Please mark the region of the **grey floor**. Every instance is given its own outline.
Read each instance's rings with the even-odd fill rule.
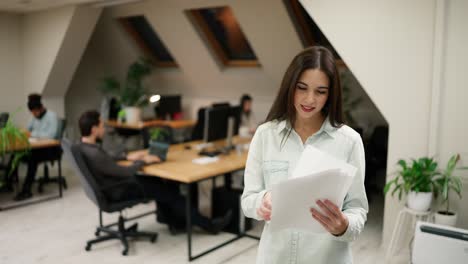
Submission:
[[[123,257],[120,253],[122,248],[119,241],[109,241],[94,246],[92,251],[88,252],[84,251],[85,241],[94,237],[94,229],[99,220],[96,207],[88,200],[71,170],[64,168],[69,187],[63,198],[0,212],[0,263],[132,263],[187,263],[187,248],[186,235],[182,234],[174,236],[170,235],[165,225],[158,224],[153,216],[148,216],[138,220],[140,230],[160,232],[158,242],[153,244],[143,240],[131,241],[129,256]],[[382,199],[377,197],[370,204],[371,208],[365,230],[359,239],[352,244],[354,258],[354,262],[366,264],[383,263],[383,251],[380,247],[382,225],[383,203]],[[255,263],[258,242],[248,238],[244,238],[236,242],[197,260],[191,263],[240,263],[244,264]],[[209,235],[197,230],[194,236],[194,247],[195,253],[207,248],[216,243],[230,238],[230,234],[222,234],[215,236]],[[129,216],[154,209],[154,204],[136,206],[125,213]],[[394,258],[392,263],[408,263],[408,256],[403,254],[398,258]],[[0,203],[4,204],[11,200],[11,194],[1,193],[0,198]],[[104,222],[114,221],[118,215],[105,215]],[[48,194],[55,192],[55,186],[50,186],[45,190]],[[257,225],[254,232],[260,233],[261,225]]]

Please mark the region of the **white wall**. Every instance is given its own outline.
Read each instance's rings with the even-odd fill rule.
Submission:
[[[59,8],[45,11],[31,13],[24,16],[22,23],[22,39],[23,37],[22,47],[24,66],[23,70],[24,74],[24,88],[27,93],[35,92],[42,93],[55,60],[62,43],[76,7],[74,6],[67,6]]]
[[[87,44],[102,9],[80,6],[66,6],[41,12],[30,13],[24,16],[22,29],[23,37],[24,68],[24,88],[27,93],[37,92],[42,94],[45,106],[53,110],[63,117],[65,112],[64,99],[66,92]]]
[[[28,112],[25,99],[25,93],[23,87],[23,77],[22,72],[23,60],[23,56],[21,48],[21,16],[16,14],[0,13],[0,80],[2,80],[2,84],[0,86],[0,112],[15,112],[18,108],[22,108],[14,117],[14,122],[20,124],[27,122]]]
[[[460,0],[447,0],[446,25],[445,60],[443,65],[444,73],[443,82],[440,101],[441,107],[439,133],[439,152],[441,165],[445,165],[452,154],[460,153],[462,157],[461,164],[468,167],[468,110],[467,106],[468,94],[468,80],[466,72],[465,62],[468,61],[468,52],[467,48],[468,40],[468,19],[466,15],[468,11],[468,1]],[[452,197],[452,205],[460,214],[458,225],[464,228],[468,228],[468,170],[457,174],[464,176],[465,189],[463,199],[460,201],[456,196]]]

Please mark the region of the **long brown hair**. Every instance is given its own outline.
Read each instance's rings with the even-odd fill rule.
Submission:
[[[333,127],[339,127],[343,124],[342,101],[342,94],[339,76],[335,62],[335,59],[331,51],[324,47],[320,46],[314,46],[305,49],[296,55],[287,69],[282,81],[280,89],[267,117],[266,122],[274,120],[280,121],[285,120],[289,121],[293,129],[296,117],[296,110],[294,106],[294,98],[297,82],[300,76],[305,70],[312,69],[318,69],[324,72],[328,78],[330,83],[329,96],[325,105],[322,110],[322,114],[329,117],[329,121]]]

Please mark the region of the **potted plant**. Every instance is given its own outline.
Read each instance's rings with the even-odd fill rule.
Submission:
[[[142,83],[143,78],[151,73],[153,66],[150,61],[150,60],[141,58],[129,66],[125,82],[122,86],[115,77],[108,77],[103,79],[99,90],[105,94],[109,94],[115,97],[120,105],[124,108],[125,114],[125,119],[127,123],[137,123],[141,121],[141,107],[142,107],[148,104],[148,93]]]
[[[7,173],[9,177],[15,169],[16,169],[22,157],[23,157],[29,153],[30,147],[27,134],[23,131],[15,126],[9,118],[6,122],[2,123],[2,127],[0,129],[0,157],[4,157],[11,152],[13,160],[10,167]],[[0,188],[5,184],[3,180],[0,179]]]
[[[170,145],[170,134],[165,128],[159,127],[155,127],[157,128],[152,128],[150,131],[149,152],[150,154],[158,156],[162,161],[166,161],[168,149]]]
[[[401,169],[397,172],[397,176],[386,184],[384,188],[385,195],[393,186],[392,196],[398,192],[398,197],[400,201],[402,198],[402,194],[407,194],[407,206],[411,209],[419,211],[425,211],[429,210],[432,200],[433,192],[437,192],[437,187],[434,178],[437,174],[437,162],[432,158],[423,157],[417,160],[413,159],[410,167],[405,160],[399,160],[398,163]]]
[[[435,215],[435,222],[438,224],[448,225],[451,226],[455,226],[457,219],[457,214],[450,209],[450,203],[449,196],[451,189],[457,194],[460,199],[463,197],[461,195],[462,187],[461,177],[453,175],[453,173],[459,160],[460,160],[460,156],[457,154],[451,157],[447,163],[445,170],[441,171],[439,175],[436,178],[436,182],[438,186],[440,192],[442,203],[445,206],[443,210],[439,210]],[[466,168],[459,168],[462,169],[468,169]]]

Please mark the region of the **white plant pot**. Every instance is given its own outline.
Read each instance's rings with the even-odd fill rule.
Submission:
[[[141,122],[141,109],[137,107],[125,107],[124,110],[125,111],[126,123],[133,124],[135,124]]]
[[[411,191],[408,195],[407,200],[407,206],[411,209],[418,211],[420,211],[425,212],[429,210],[432,200],[433,194],[432,192],[415,192]]]
[[[437,224],[449,226],[455,227],[457,220],[457,214],[453,212],[449,212],[452,213],[453,213],[453,215],[449,215],[441,214],[441,211],[440,211],[435,214],[435,223]]]

